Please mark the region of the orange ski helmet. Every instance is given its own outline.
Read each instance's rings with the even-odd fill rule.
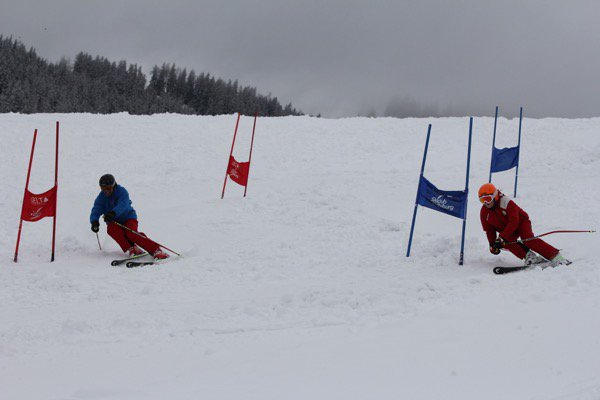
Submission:
[[[484,183],[479,189],[478,193],[479,199],[482,204],[488,204],[492,202],[492,200],[497,201],[499,198],[499,192],[497,188],[491,183]]]

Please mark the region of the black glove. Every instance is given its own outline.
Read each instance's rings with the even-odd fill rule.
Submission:
[[[116,215],[117,214],[113,211],[110,211],[104,215],[104,221],[107,223],[109,223],[113,221]]]
[[[98,221],[93,221],[91,224],[91,230],[95,233],[97,233],[99,231],[99,227],[100,225]]]
[[[491,254],[495,255],[499,255],[501,251],[499,251],[501,250],[496,248],[495,249],[494,244],[492,244],[489,249]]]
[[[501,249],[505,247],[505,241],[501,238],[503,237],[498,236],[498,237],[491,246],[491,248],[493,248],[495,252],[492,253],[496,254],[499,254]]]

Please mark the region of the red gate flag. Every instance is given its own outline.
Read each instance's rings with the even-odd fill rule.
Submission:
[[[35,222],[46,217],[55,217],[57,191],[56,186],[51,189],[41,194],[34,194],[27,190],[26,189],[25,194],[21,217],[22,221]]]
[[[237,162],[233,156],[230,156],[228,168],[227,173],[233,181],[243,186],[247,185],[249,170],[249,162]]]
[[[228,176],[235,182],[244,187],[244,197],[246,196],[248,184],[248,179],[252,155],[254,137],[258,113],[255,113],[254,118],[254,122],[252,132],[252,137],[250,145],[250,149],[249,160],[246,162],[237,162],[233,156],[233,153],[241,114],[238,112],[230,154],[225,175],[221,198],[223,199],[225,191]]]
[[[34,153],[38,130],[35,130],[32,144],[23,201],[18,230],[17,240],[14,257],[14,262],[17,262],[23,221],[31,222],[35,222],[47,217],[53,217],[52,238],[52,248],[51,261],[54,261],[55,251],[56,226],[57,204],[58,178],[58,158],[59,136],[59,123],[57,120],[56,125],[55,171],[54,182],[54,186],[46,192],[39,194],[35,194],[29,191],[29,183]]]

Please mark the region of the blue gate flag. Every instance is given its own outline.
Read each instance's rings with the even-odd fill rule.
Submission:
[[[473,122],[473,118],[469,117],[469,135],[467,155],[466,178],[465,187],[465,191],[444,191],[439,189],[424,177],[424,172],[431,131],[431,123],[428,128],[419,181],[409,237],[409,239],[406,256],[409,258],[410,254],[418,207],[419,205],[459,218],[463,220],[459,265],[463,265],[464,259],[464,247],[467,211],[469,176]]]
[[[490,167],[491,173],[499,172],[508,170],[518,166],[519,158],[519,146],[515,146],[517,147],[497,149],[496,147],[493,147],[492,152],[491,169]]]
[[[496,105],[494,124],[492,147],[492,154],[490,166],[489,178],[488,182],[492,182],[492,174],[496,172],[501,172],[515,168],[515,175],[514,196],[516,199],[517,193],[517,187],[519,171],[519,163],[520,153],[521,137],[523,113],[523,107],[520,108],[518,138],[518,143],[516,147],[499,149],[495,147],[497,122],[498,116],[498,108]]]
[[[423,176],[421,176],[417,197],[417,203],[422,206],[450,215],[461,219],[465,219],[468,194],[468,190],[462,191],[444,191],[439,189]]]

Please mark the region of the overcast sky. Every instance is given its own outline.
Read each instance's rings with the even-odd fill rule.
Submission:
[[[225,0],[210,2],[199,0],[144,1],[140,0],[50,0],[44,1],[0,0],[0,34],[17,38],[50,61],[57,61],[63,56],[72,60],[79,51],[141,65],[147,77],[151,66],[165,62],[228,79],[238,79],[241,84],[255,86],[260,93],[276,95],[281,103],[291,102],[303,111],[332,117],[356,115],[374,109],[380,116],[391,99],[408,98],[444,109],[450,105],[466,114],[493,114],[495,104],[499,105],[502,113],[516,113],[522,104],[528,116],[600,116],[600,1],[432,0],[397,1],[311,0]]]

